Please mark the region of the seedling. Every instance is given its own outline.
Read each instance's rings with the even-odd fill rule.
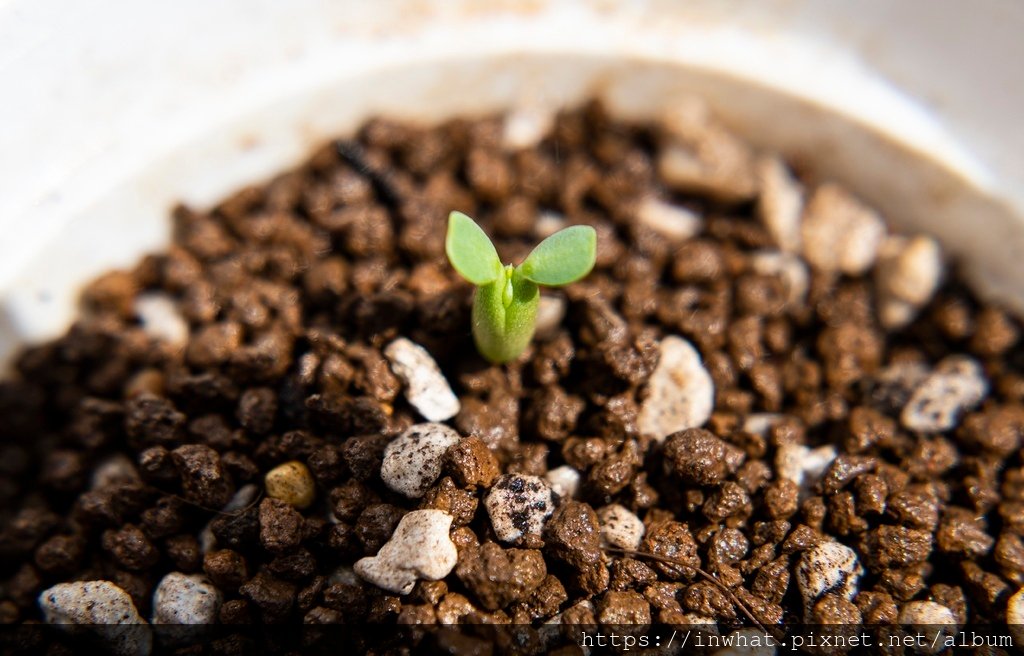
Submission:
[[[511,361],[524,351],[534,333],[540,296],[538,285],[553,287],[566,285],[585,277],[594,267],[596,252],[596,231],[590,226],[574,226],[563,229],[542,241],[519,266],[503,265],[491,241],[479,226],[468,215],[455,211],[450,213],[446,238],[446,253],[452,265],[461,276],[477,287],[472,310],[472,330],[478,351],[490,362],[499,363]]]

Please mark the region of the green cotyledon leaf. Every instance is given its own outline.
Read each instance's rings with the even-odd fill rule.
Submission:
[[[593,268],[596,258],[596,232],[593,227],[580,225],[566,228],[548,237],[535,248],[519,267],[522,276],[535,283],[548,286],[562,286],[576,281],[587,275]]]
[[[445,245],[447,256],[453,267],[463,278],[477,286],[485,285],[494,281],[501,275],[502,269],[499,257],[491,241],[480,227],[468,216],[460,212],[452,211],[449,216]]]

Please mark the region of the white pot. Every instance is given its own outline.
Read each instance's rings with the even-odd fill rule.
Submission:
[[[1024,60],[1024,6],[1011,0],[861,0],[683,1],[403,0],[360,2],[217,0],[142,3],[125,0],[8,0],[0,4],[0,235],[0,361],[23,342],[53,336],[67,327],[80,283],[111,267],[128,265],[169,241],[168,209],[178,200],[201,206],[302,160],[313,148],[377,113],[424,121],[509,109],[549,110],[599,94],[620,114],[653,118],[687,95],[702,95],[726,122],[757,144],[773,148],[851,186],[903,229],[932,232],[962,261],[982,292],[1024,309],[1024,131],[1019,124],[1024,97],[1018,65]]]

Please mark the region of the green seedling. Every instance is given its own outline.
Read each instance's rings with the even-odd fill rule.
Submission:
[[[542,241],[519,266],[503,265],[490,239],[472,219],[463,213],[455,211],[450,214],[446,238],[446,253],[452,265],[461,276],[477,287],[472,310],[472,330],[477,348],[486,359],[494,363],[504,363],[514,359],[525,350],[534,333],[540,296],[538,285],[553,287],[566,285],[585,277],[594,267],[596,252],[596,231],[590,226],[574,226],[561,230]]]

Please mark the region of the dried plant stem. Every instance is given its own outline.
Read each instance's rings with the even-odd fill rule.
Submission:
[[[611,547],[605,547],[606,551],[633,557],[644,558],[693,570],[717,587],[728,596],[735,606],[759,629],[765,633],[771,635],[777,639],[781,639],[773,632],[768,630],[753,614],[747,605],[736,595],[734,591],[723,583],[715,576],[699,567],[693,566],[676,559],[648,552]]]

